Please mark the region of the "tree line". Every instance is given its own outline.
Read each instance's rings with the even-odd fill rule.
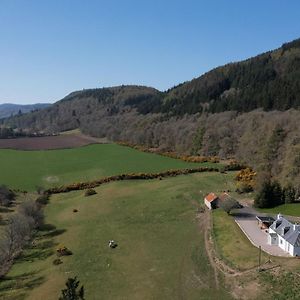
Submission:
[[[39,203],[33,200],[27,200],[19,205],[18,209],[6,220],[0,220],[3,224],[3,231],[0,240],[0,278],[5,275],[13,263],[14,259],[20,255],[25,245],[29,243],[38,229],[42,226],[44,219],[43,212]],[[13,199],[12,192],[5,187],[3,185],[0,189],[0,205],[8,207],[12,204]]]
[[[293,203],[300,202],[300,189],[296,188],[292,185],[283,186],[276,180],[266,179],[268,180],[263,181],[261,185],[258,189],[255,197],[254,206],[261,208],[271,208],[283,204]]]

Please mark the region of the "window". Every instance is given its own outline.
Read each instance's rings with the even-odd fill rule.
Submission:
[[[283,244],[282,238],[280,241],[281,244]]]

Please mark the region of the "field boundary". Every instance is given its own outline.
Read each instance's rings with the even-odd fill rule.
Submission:
[[[219,172],[219,168],[200,167],[198,168],[169,170],[157,173],[132,173],[117,175],[110,176],[102,178],[98,180],[84,182],[80,182],[62,186],[58,187],[51,188],[46,190],[45,193],[51,195],[51,194],[66,193],[72,191],[89,189],[94,188],[106,183],[127,180],[141,180],[160,179],[168,177],[173,177],[181,175],[185,175],[189,174],[207,172]]]

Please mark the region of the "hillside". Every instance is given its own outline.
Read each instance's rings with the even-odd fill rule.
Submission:
[[[34,128],[40,130],[48,131],[52,132],[63,131],[87,126],[93,128],[93,123],[102,118],[125,114],[129,112],[131,107],[135,107],[136,103],[148,105],[149,100],[157,99],[159,101],[161,93],[153,88],[138,86],[121,86],[109,88],[90,89],[74,92],[57,102],[53,105],[43,110],[33,112],[29,114],[15,116],[4,121],[3,123],[14,127],[25,128]],[[149,106],[148,111],[153,109]]]
[[[21,113],[26,113],[37,110],[45,108],[51,105],[52,104],[46,103],[41,103],[26,105],[15,104],[9,103],[3,103],[5,104],[0,104],[0,119],[5,118]]]
[[[300,39],[296,40],[282,45],[279,49],[273,50],[241,62],[231,63],[225,66],[217,68],[207,73],[200,77],[171,89],[167,94],[162,105],[162,111],[174,114],[194,113],[203,111],[214,112],[221,112],[231,110],[242,112],[247,112],[259,108],[266,110],[286,110],[290,108],[300,108]]]
[[[91,89],[74,92],[46,109],[6,119],[1,123],[7,126],[55,132],[79,128],[83,133],[98,137],[106,137],[113,141],[123,141],[183,153],[207,155],[217,155],[223,158],[235,157],[259,170],[267,171],[285,182],[300,182],[300,135],[299,130],[300,108],[300,38],[279,48],[238,63],[232,63],[215,69],[197,78],[164,92],[149,87],[137,86],[122,86],[110,88]]]

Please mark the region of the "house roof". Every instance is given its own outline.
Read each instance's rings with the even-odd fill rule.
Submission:
[[[218,199],[217,195],[213,193],[208,194],[205,198],[208,202],[211,202],[217,199]]]
[[[290,235],[286,237],[286,240],[292,245],[298,247],[300,246],[300,232],[295,230],[289,234]]]
[[[298,247],[300,247],[300,230],[299,226],[296,226],[284,218],[280,217],[282,218],[276,220],[270,227],[272,229],[279,235],[292,245]]]

